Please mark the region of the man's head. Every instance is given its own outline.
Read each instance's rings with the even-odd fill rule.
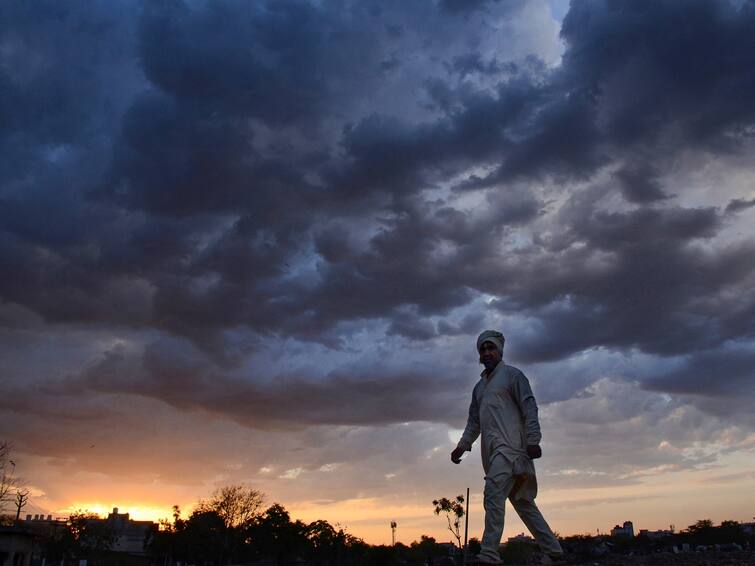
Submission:
[[[502,359],[502,353],[505,342],[505,338],[500,332],[493,330],[486,330],[480,334],[477,340],[477,347],[480,362],[489,371],[493,370]]]

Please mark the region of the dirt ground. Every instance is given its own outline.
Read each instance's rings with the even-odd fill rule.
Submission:
[[[667,565],[690,566],[728,566],[755,565],[755,551],[742,551],[740,552],[716,552],[698,553],[692,552],[676,554],[667,553],[639,556],[621,556],[611,555],[587,560],[574,557],[569,557],[568,565],[593,566],[663,566]]]

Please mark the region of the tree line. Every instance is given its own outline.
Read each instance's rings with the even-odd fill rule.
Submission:
[[[145,546],[147,553],[157,563],[203,563],[216,565],[246,563],[267,560],[278,566],[284,566],[298,560],[317,566],[336,566],[408,564],[425,565],[434,558],[448,555],[448,549],[436,542],[434,538],[425,536],[408,546],[397,543],[394,547],[369,545],[359,538],[348,533],[341,527],[322,520],[307,523],[300,520],[292,520],[286,508],[276,503],[263,509],[264,498],[261,492],[241,485],[231,485],[216,490],[210,498],[201,501],[186,519],[182,519],[180,509],[175,505],[172,520],[163,520],[157,529],[148,534]]]
[[[394,546],[368,544],[339,526],[324,520],[309,522],[294,520],[282,505],[275,503],[265,509],[263,493],[244,485],[231,485],[217,489],[208,499],[200,500],[188,517],[184,518],[179,507],[174,505],[172,519],[163,519],[145,534],[143,548],[151,563],[160,565],[195,564],[222,566],[229,564],[252,564],[256,562],[278,566],[302,563],[313,566],[389,566],[393,564],[416,565],[441,564],[440,559],[449,555],[449,546],[440,544],[432,537],[424,536],[409,545],[398,543]],[[75,564],[84,559],[94,566],[112,563],[119,533],[114,525],[94,514],[80,511],[70,515],[66,523],[52,523],[37,532],[39,543],[46,561],[61,564]]]

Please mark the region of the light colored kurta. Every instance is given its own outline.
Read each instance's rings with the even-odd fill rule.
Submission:
[[[473,443],[481,435],[481,454],[486,476],[484,493],[485,527],[481,543],[480,558],[490,563],[500,564],[499,547],[505,521],[505,503],[508,498],[523,521],[535,538],[542,551],[549,555],[562,555],[562,548],[534,502],[537,492],[537,483],[534,466],[526,451],[527,445],[539,445],[541,438],[537,406],[528,380],[520,370],[501,361],[489,377],[483,372],[473,392],[467,425],[457,446],[465,450],[470,450]]]
[[[467,424],[458,445],[465,450],[470,450],[473,443],[481,435],[481,453],[483,467],[487,475],[494,455],[500,454],[510,467],[512,475],[518,476],[517,487],[510,497],[534,499],[537,493],[537,483],[534,466],[526,451],[527,445],[539,445],[541,438],[537,405],[528,380],[520,370],[501,361],[488,378],[483,371],[480,381],[474,387]]]

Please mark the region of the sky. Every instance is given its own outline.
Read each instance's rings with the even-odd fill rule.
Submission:
[[[506,335],[504,360],[527,374],[539,405],[543,434],[538,503],[553,529],[563,535],[603,531],[630,519],[637,529],[684,528],[699,519],[751,521],[755,510],[755,39],[755,3],[751,1],[508,0],[110,1],[13,1],[0,5],[0,438],[12,442],[17,470],[32,491],[25,513],[105,512],[116,506],[138,518],[169,517],[174,503],[185,511],[221,485],[246,483],[302,520],[325,519],[372,543],[390,542],[390,520],[398,522],[397,539],[408,544],[423,534],[451,540],[431,501],[471,490],[470,536],[481,536],[483,475],[477,446],[458,467],[450,462],[480,370],[474,342],[482,329],[497,328]],[[526,530],[510,511],[504,538]]]

